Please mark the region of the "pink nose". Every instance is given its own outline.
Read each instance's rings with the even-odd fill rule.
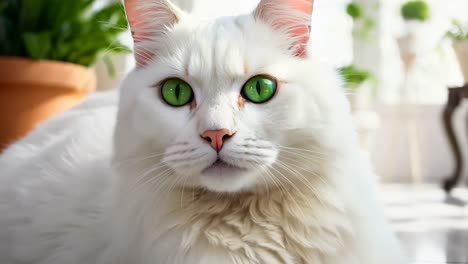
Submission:
[[[221,129],[217,130],[208,130],[204,132],[201,136],[202,138],[211,144],[212,148],[216,150],[218,152],[222,149],[224,142],[233,136],[234,135],[228,131],[230,130],[224,129]]]

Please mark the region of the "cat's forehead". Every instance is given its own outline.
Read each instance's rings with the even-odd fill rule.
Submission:
[[[174,31],[173,45],[168,47],[173,50],[170,54],[176,54],[178,59],[171,62],[177,64],[171,66],[183,71],[184,75],[190,76],[198,79],[211,81],[216,80],[222,81],[228,79],[235,79],[248,75],[262,67],[269,64],[272,53],[275,46],[269,40],[268,32],[259,29],[253,18],[245,16],[238,17],[224,17],[209,21],[202,21],[196,25],[182,25]]]
[[[244,28],[245,22],[234,18],[220,18],[210,22],[202,23],[193,29],[188,39],[184,52],[184,67],[188,75],[195,76],[217,77],[226,76],[235,76],[243,73],[243,69],[248,62],[247,59],[247,44],[245,38],[246,33]]]

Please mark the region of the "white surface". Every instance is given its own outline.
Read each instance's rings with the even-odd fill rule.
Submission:
[[[465,189],[455,189],[452,197],[447,197],[445,194],[438,186],[424,184],[426,185],[386,185],[382,187],[383,200],[386,206],[386,211],[394,229],[399,235],[408,254],[412,260],[411,264],[435,264],[468,263],[468,254],[467,250],[468,244],[468,191]]]

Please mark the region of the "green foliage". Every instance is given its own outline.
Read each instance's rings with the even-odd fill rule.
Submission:
[[[451,30],[450,30],[446,33],[446,37],[450,39],[454,42],[460,42],[458,41],[468,40],[468,24],[463,25],[460,21],[457,20],[453,20],[452,22],[453,26]]]
[[[401,14],[404,19],[408,21],[411,20],[424,21],[428,20],[431,16],[431,11],[429,6],[425,1],[421,0],[413,0],[406,2],[401,8]]]
[[[352,18],[354,22],[353,35],[358,38],[365,41],[370,41],[373,39],[372,30],[376,27],[375,22],[372,17],[368,16],[364,7],[356,2],[350,2],[346,7],[346,13]]]
[[[348,4],[346,8],[346,13],[354,20],[361,18],[364,14],[364,11],[361,5],[355,2],[352,2]]]
[[[108,5],[97,11],[92,11],[92,6],[95,0],[1,0],[0,5],[0,56],[12,56],[25,57],[38,60],[52,60],[68,62],[90,67],[99,58],[108,56],[112,54],[126,53],[130,50],[120,43],[117,38],[120,33],[126,31],[127,24],[123,7],[118,3]],[[108,68],[111,72],[112,68]]]
[[[363,70],[358,68],[353,65],[349,65],[349,66],[342,67],[338,69],[339,72],[343,79],[345,83],[345,87],[350,90],[353,90],[357,88],[366,81],[372,79],[372,76],[370,72]]]

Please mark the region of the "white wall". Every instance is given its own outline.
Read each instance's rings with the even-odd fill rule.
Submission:
[[[337,67],[349,64],[352,59],[352,38],[351,34],[352,26],[352,21],[345,12],[345,7],[348,0],[315,0],[314,5],[314,12],[312,18],[312,28],[309,51],[312,58],[315,56],[325,62]]]
[[[410,158],[411,154],[410,147],[410,140],[412,140],[408,129],[409,122],[414,122],[417,131],[416,140],[417,150],[420,155],[419,165],[421,169],[422,180],[439,182],[453,171],[454,165],[452,153],[449,147],[442,122],[442,117],[443,105],[413,105],[406,108],[399,108],[392,106],[381,107],[378,111],[381,117],[381,125],[375,134],[375,138],[371,154],[376,170],[383,179],[387,181],[409,182],[413,180],[411,176]],[[468,134],[466,130],[468,123],[468,103],[464,103],[455,114],[454,123],[457,134],[460,140],[461,146],[465,156],[464,161],[468,163]],[[465,170],[466,179],[468,181],[468,170]]]

